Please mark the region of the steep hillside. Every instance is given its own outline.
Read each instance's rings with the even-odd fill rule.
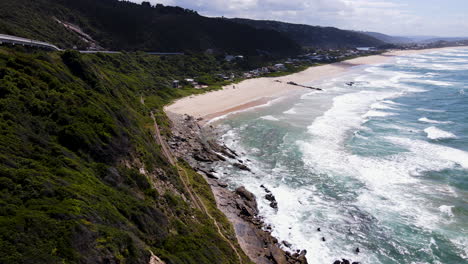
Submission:
[[[358,32],[342,30],[337,28],[329,27],[322,27],[287,23],[275,21],[258,20],[242,19],[236,18],[230,20],[242,24],[244,24],[252,26],[258,29],[268,29],[277,31],[285,34],[303,46],[307,47],[330,48],[366,47],[373,46],[378,46],[385,43],[375,38]]]
[[[172,166],[155,139],[156,133],[151,111],[164,133],[167,133],[167,120],[161,110],[163,105],[175,98],[199,91],[191,88],[169,89],[171,80],[215,71],[221,65],[210,56],[194,56],[156,57],[143,54],[81,55],[75,52],[25,54],[0,47],[0,263],[148,263],[152,252],[168,264],[230,263],[249,262],[238,246],[231,226],[217,209],[210,188],[202,177],[180,162]],[[197,196],[205,202],[206,209],[201,210],[192,196]],[[208,212],[212,215],[220,228],[219,232]]]
[[[93,46],[119,50],[143,50],[167,52],[182,51],[204,51],[208,49],[220,50],[231,53],[254,54],[262,53],[276,55],[288,55],[296,53],[301,49],[296,43],[282,34],[272,30],[258,29],[221,19],[203,17],[192,11],[176,7],[166,7],[162,5],[152,6],[148,3],[141,5],[125,1],[111,0],[10,0],[2,0],[0,4],[0,33],[11,34],[51,42],[61,47],[68,48],[75,46],[82,48]]]

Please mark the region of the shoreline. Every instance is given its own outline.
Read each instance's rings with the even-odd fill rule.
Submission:
[[[256,263],[264,264],[283,263],[307,263],[305,250],[289,248],[287,241],[280,241],[271,235],[271,229],[262,221],[262,217],[258,211],[256,201],[266,197],[256,197],[243,187],[233,190],[228,189],[228,185],[219,180],[213,173],[212,164],[220,162],[232,165],[242,170],[250,170],[247,166],[243,166],[242,158],[221,143],[206,138],[215,131],[208,124],[216,119],[236,112],[243,111],[266,104],[290,92],[305,89],[287,84],[288,80],[301,84],[333,77],[346,72],[357,66],[380,64],[398,56],[425,53],[452,48],[400,51],[353,59],[342,62],[309,68],[301,72],[277,78],[267,77],[246,80],[236,85],[238,89],[232,89],[230,85],[220,90],[196,96],[185,97],[166,107],[164,109],[172,124],[173,137],[170,143],[172,150],[189,163],[192,168],[204,177],[211,188],[218,208],[224,213],[233,226],[235,233],[235,238],[246,255]],[[249,92],[258,84],[263,85],[260,89],[261,93]],[[267,89],[270,84],[276,85],[271,89]],[[227,101],[221,100],[225,97]],[[283,83],[274,82],[277,80]]]
[[[384,63],[396,57],[401,56],[433,52],[448,49],[455,49],[466,48],[466,45],[461,47],[451,47],[430,49],[414,50],[403,50],[391,51],[378,55],[365,56],[339,62],[317,66],[312,66],[303,71],[280,77],[263,77],[243,80],[242,82],[225,86],[220,90],[197,95],[188,96],[180,99],[171,104],[164,107],[164,111],[168,113],[181,114],[186,114],[192,116],[198,120],[201,125],[205,125],[214,119],[240,111],[265,104],[274,99],[282,96],[291,91],[304,90],[304,88],[288,84],[291,81],[302,85],[312,82],[334,77],[347,72],[355,67],[360,66],[378,64]]]

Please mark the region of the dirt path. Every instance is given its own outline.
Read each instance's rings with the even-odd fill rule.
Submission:
[[[243,262],[242,258],[239,253],[236,247],[223,233],[218,223],[215,218],[211,215],[200,197],[195,193],[193,193],[188,183],[190,181],[187,173],[175,160],[165,141],[161,135],[160,130],[153,112],[151,112],[151,117],[154,123],[155,135],[156,142],[161,146],[164,155],[172,165],[174,165],[177,169],[179,177],[181,180],[192,201],[194,202],[196,208],[203,211],[213,222],[219,234],[230,246],[236,254],[240,263],[242,264]],[[142,98],[141,101],[144,105],[144,101]]]
[[[208,212],[208,210],[205,205],[197,195],[198,203],[201,205],[202,209],[206,214],[213,222],[216,227],[217,231],[221,236],[230,246],[233,249],[237,256],[239,261],[239,263],[243,263],[242,258],[238,252],[236,248],[232,242],[224,235],[218,223],[214,217]],[[178,172],[182,172],[185,176],[187,180],[189,180],[186,172],[185,169],[182,168],[177,165],[178,169],[180,169],[181,170]]]
[[[155,133],[155,137],[157,142],[162,148],[164,156],[167,158],[171,165],[176,165],[175,159],[173,157],[161,135],[159,127],[157,123],[153,112],[151,112],[151,117],[154,123]]]

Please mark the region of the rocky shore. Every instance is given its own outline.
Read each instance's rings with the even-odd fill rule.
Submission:
[[[306,250],[297,250],[291,253],[282,249],[282,247],[290,247],[289,243],[285,241],[279,241],[271,235],[271,228],[264,224],[258,210],[256,197],[242,186],[233,191],[228,189],[228,185],[219,180],[215,175],[212,164],[216,162],[228,162],[240,170],[251,171],[243,162],[236,152],[206,136],[198,122],[202,121],[187,115],[174,114],[169,112],[168,115],[172,122],[172,137],[167,141],[174,155],[185,160],[198,172],[204,176],[210,185],[215,196],[218,208],[226,215],[231,222],[235,230],[238,241],[244,251],[255,264],[307,264]],[[276,199],[267,188],[262,186],[266,193],[265,199],[269,201],[271,207],[275,208],[277,204]]]

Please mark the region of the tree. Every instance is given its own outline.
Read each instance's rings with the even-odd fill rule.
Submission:
[[[147,8],[151,8],[152,7],[150,2],[144,1],[140,4],[144,7]]]

